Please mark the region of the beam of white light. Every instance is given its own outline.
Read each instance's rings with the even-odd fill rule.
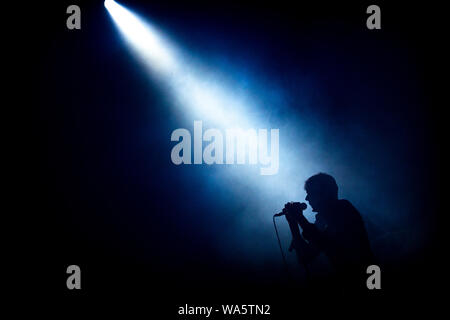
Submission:
[[[226,127],[250,127],[250,123],[245,115],[246,105],[238,95],[232,94],[233,90],[225,90],[223,81],[219,81],[212,72],[208,72],[203,66],[195,66],[192,62],[188,61],[154,27],[146,23],[127,9],[112,0],[105,0],[105,6],[124,37],[137,55],[150,70],[158,74],[172,92],[177,104],[184,108],[188,107],[190,112],[204,120],[210,120],[216,125]]]
[[[173,104],[192,118],[201,120],[218,128],[226,129],[237,128],[247,129],[270,128],[267,117],[260,117],[261,108],[256,108],[258,104],[249,93],[226,80],[215,70],[210,69],[189,59],[166,39],[155,27],[146,23],[135,14],[112,0],[105,0],[105,6],[125,39],[137,56],[149,70],[151,74],[157,75],[162,86],[168,89],[170,95],[174,98]],[[243,226],[254,228],[251,224],[255,216],[259,216],[258,231],[264,226],[266,233],[263,238],[273,245],[274,255],[278,257],[276,243],[266,234],[272,232],[271,215],[281,210],[284,203],[293,200],[303,200],[304,194],[301,184],[307,177],[319,171],[317,164],[305,161],[307,144],[297,142],[302,139],[296,128],[299,123],[294,121],[292,125],[295,130],[280,138],[280,171],[276,175],[262,177],[254,170],[241,166],[232,170],[220,170],[214,171],[218,182],[223,183],[231,183],[237,191],[239,186],[250,192],[252,197],[247,208],[241,214],[241,222]],[[284,233],[288,235],[287,226],[283,223]],[[281,143],[290,143],[282,150]]]
[[[265,119],[257,119],[254,115],[258,112],[251,97],[241,92],[206,67],[194,63],[188,59],[178,50],[153,26],[146,23],[135,14],[112,0],[105,0],[105,6],[127,42],[152,73],[156,72],[160,77],[161,81],[169,90],[174,99],[175,104],[188,114],[221,128],[263,128],[269,125]],[[267,177],[266,183],[261,184],[259,180],[255,180],[254,190],[265,191],[275,199],[276,205],[287,199],[298,199],[301,188],[298,178],[293,180],[293,176],[306,178],[308,174],[317,172],[310,167],[306,167],[304,162],[301,166],[297,165],[299,160],[298,154],[304,152],[299,145],[294,148],[289,148],[284,154],[280,153],[280,157],[284,155],[285,170],[272,177]],[[251,181],[256,178],[251,170],[238,170],[233,173],[245,181]],[[297,172],[300,167],[302,172]]]
[[[177,66],[176,60],[174,56],[174,50],[171,50],[170,45],[161,38],[153,27],[144,23],[134,14],[112,0],[106,0],[104,4],[118,26],[124,37],[129,43],[153,68],[166,73],[174,70]]]

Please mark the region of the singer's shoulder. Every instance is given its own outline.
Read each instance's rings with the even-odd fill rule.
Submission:
[[[339,211],[340,211],[345,215],[349,217],[347,218],[352,218],[352,220],[356,219],[360,220],[361,216],[360,212],[359,212],[349,200],[345,199],[339,199],[338,202]]]
[[[340,199],[338,200],[337,201],[338,205],[342,207],[346,207],[349,208],[354,207],[350,201],[346,199]]]
[[[345,199],[339,199],[338,202],[338,207],[342,210],[348,212],[358,213],[359,214],[358,210],[357,210],[349,200]]]

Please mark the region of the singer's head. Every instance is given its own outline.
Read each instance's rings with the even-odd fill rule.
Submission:
[[[306,180],[304,188],[307,194],[305,200],[309,202],[313,212],[319,212],[323,211],[338,199],[338,187],[335,179],[331,175],[324,173],[319,173],[312,176]]]

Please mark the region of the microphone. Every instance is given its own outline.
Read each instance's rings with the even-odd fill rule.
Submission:
[[[308,206],[304,203],[294,202],[289,203],[292,205],[294,204],[298,204],[300,208],[301,211],[305,210],[307,207]],[[274,215],[274,217],[279,217],[285,215],[284,208],[283,211]]]

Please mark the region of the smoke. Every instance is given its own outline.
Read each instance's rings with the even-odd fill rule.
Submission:
[[[343,67],[333,66],[333,72],[327,73],[323,67],[316,74],[307,68],[301,70],[302,60],[296,67],[273,70],[273,61],[242,62],[236,49],[225,52],[197,52],[195,56],[179,47],[175,49],[158,40],[158,30],[146,27],[145,23],[127,14],[128,20],[140,24],[139,32],[129,32],[129,22],[117,23],[138,57],[151,73],[157,71],[157,76],[152,84],[161,88],[176,117],[168,121],[174,129],[192,127],[193,120],[202,120],[206,128],[226,129],[230,127],[276,129],[280,132],[279,172],[271,177],[258,175],[258,167],[233,165],[186,167],[180,172],[188,189],[192,179],[201,180],[202,190],[194,201],[208,201],[211,211],[195,217],[206,221],[222,220],[221,228],[210,227],[211,245],[219,256],[238,265],[281,265],[281,260],[272,223],[272,216],[281,210],[287,201],[303,201],[306,195],[303,189],[304,181],[310,176],[319,172],[325,172],[334,176],[340,189],[340,197],[350,200],[360,211],[368,225],[371,239],[378,254],[388,259],[412,251],[420,245],[420,241],[404,241],[415,231],[417,208],[413,204],[421,189],[409,190],[414,178],[414,167],[405,167],[405,162],[411,155],[408,132],[412,130],[411,124],[390,113],[389,108],[403,102],[402,94],[410,90],[407,84],[396,94],[379,86],[385,74],[375,72],[377,83],[370,83],[373,74],[361,75],[348,79],[341,76],[353,62],[347,57]],[[282,217],[278,222],[285,249],[289,244],[289,231]],[[386,243],[402,248],[393,253],[386,250]],[[309,221],[314,221],[314,215],[308,207],[305,213]],[[376,89],[381,92],[376,99],[368,101]],[[120,21],[120,16],[114,16],[115,22]],[[330,91],[330,82],[334,84],[334,89]],[[362,65],[353,65],[355,71]],[[170,143],[170,131],[166,136]],[[404,133],[397,134],[403,127]],[[416,239],[424,237],[419,234]]]

